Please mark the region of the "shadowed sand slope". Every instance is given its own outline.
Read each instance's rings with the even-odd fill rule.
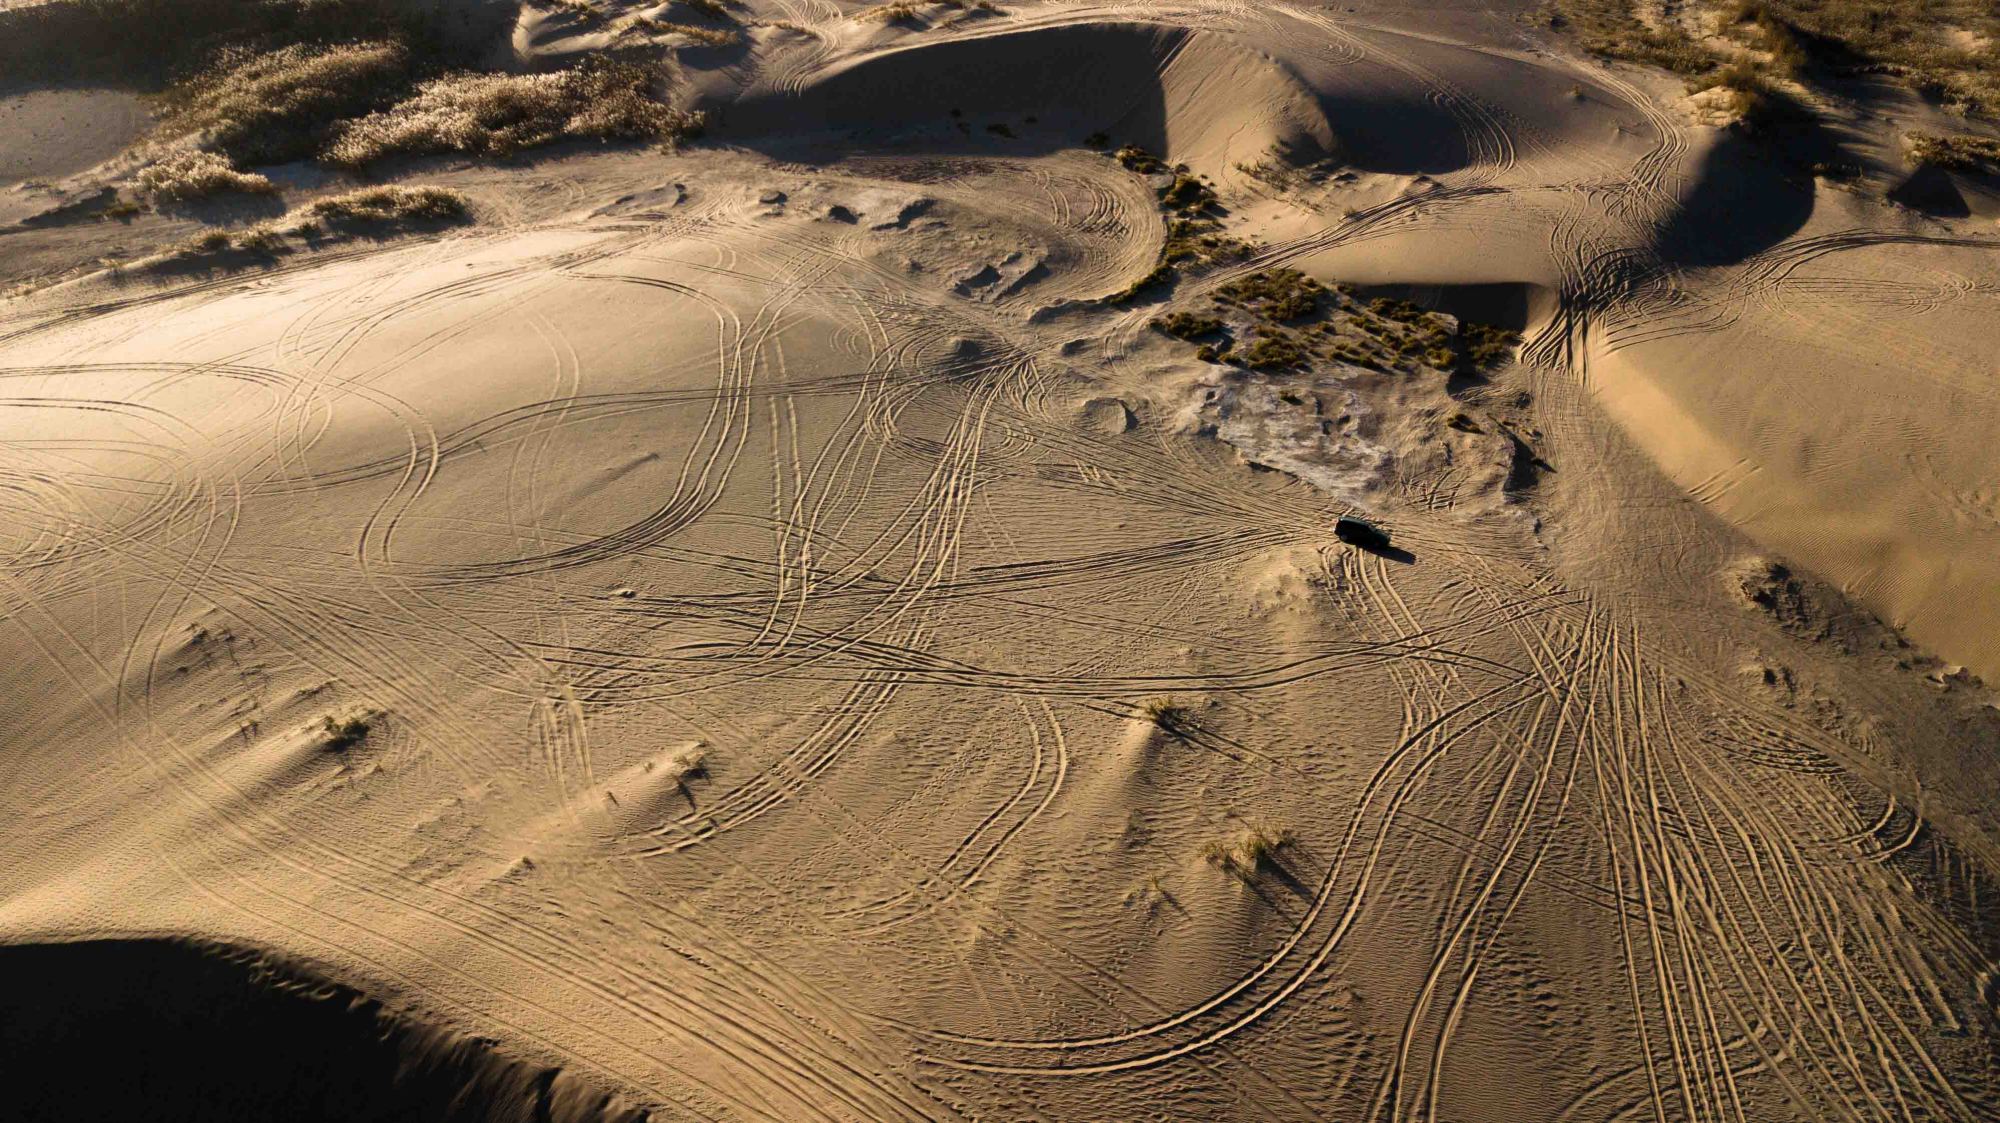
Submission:
[[[2000,1114],[2000,702],[1991,346],[2000,289],[1977,175],[1962,172],[1968,217],[1918,213],[1889,199],[1910,171],[1868,155],[1837,185],[1704,114],[1673,80],[1585,59],[1501,13],[1398,7],[766,4],[524,8],[527,63],[610,49],[661,60],[713,129],[676,152],[589,142],[497,159],[384,160],[371,175],[462,193],[465,224],[144,264],[234,214],[228,201],[10,229],[0,256],[74,268],[0,303],[0,926],[5,1029],[45,1056],[118,1056],[134,1035],[169,1043],[157,1073],[87,1094],[37,1058],[22,1103],[164,1105],[277,1095],[356,1118],[821,1120],[1988,1121]],[[291,211],[353,185],[338,171],[267,168]],[[1358,547],[1337,525],[1358,516],[1390,538]],[[729,29],[729,43],[631,21]],[[73,190],[129,192],[111,168]]]
[[[832,66],[791,86],[729,105],[720,112],[733,129],[777,145],[828,132],[862,144],[918,143],[957,148],[972,136],[1003,128],[1033,148],[1073,149],[1086,134],[1101,133],[1188,162],[1212,174],[1263,156],[1275,145],[1311,156],[1333,147],[1332,128],[1307,90],[1275,60],[1225,37],[1161,23],[1078,22],[1028,30],[1001,30],[934,43],[905,43]]]
[[[82,943],[0,946],[0,1036],[10,1069],[8,1116],[26,1122],[117,1120],[343,1123],[508,1123],[639,1123],[644,1114],[613,1105],[554,1070],[541,1070],[497,1056],[488,1045],[394,1018],[353,990],[291,972],[252,957],[164,941],[108,940]]]

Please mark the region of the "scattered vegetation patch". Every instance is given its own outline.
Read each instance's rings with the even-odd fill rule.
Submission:
[[[1171,281],[1176,275],[1173,266],[1164,262],[1159,263],[1124,288],[1106,297],[1105,302],[1113,305],[1129,303],[1148,291],[1164,285]]]
[[[1220,333],[1224,327],[1223,321],[1214,317],[1187,312],[1176,312],[1153,320],[1150,325],[1164,334],[1183,340],[1192,340]]]
[[[1466,322],[1461,325],[1460,336],[1467,358],[1475,368],[1485,368],[1498,365],[1511,359],[1521,340],[1519,332],[1499,326],[1475,322]]]
[[[1294,842],[1290,832],[1260,824],[1246,826],[1229,837],[1210,842],[1203,850],[1203,856],[1212,864],[1246,881],[1250,880],[1274,865],[1277,853]]]
[[[1242,306],[1262,318],[1274,321],[1293,321],[1312,315],[1320,310],[1329,291],[1317,281],[1293,269],[1281,268],[1257,272],[1222,286],[1215,292],[1218,302]]]
[[[1908,135],[1909,157],[1912,163],[1922,166],[1931,166],[1957,171],[2000,173],[2000,139],[1969,134],[1935,134],[1916,132]]]
[[[398,186],[392,185],[367,188],[315,201],[306,208],[308,213],[333,225],[361,225],[395,223],[463,221],[470,215],[465,197],[459,192],[435,186]]]
[[[1168,170],[1166,166],[1161,160],[1144,149],[1133,145],[1126,145],[1116,151],[1113,156],[1122,166],[1137,173],[1147,175],[1159,173]]]
[[[202,150],[182,150],[173,153],[141,170],[136,180],[140,192],[163,201],[188,201],[227,192],[255,194],[272,194],[276,188],[266,176],[238,171],[222,156]]]
[[[1641,0],[1552,0],[1546,10],[1551,26],[1573,30],[1586,48],[1598,54],[1661,67],[1693,78],[1698,89],[1721,85],[1737,93],[1768,98],[1772,77],[1809,83],[1822,78],[1874,73],[1894,76],[1942,104],[1966,113],[1991,114],[2000,109],[2000,53],[1992,45],[2000,39],[2000,9],[1987,0],[1913,0],[1907,3],[1885,3],[1880,0],[1709,0],[1691,15],[1700,22],[1679,22],[1672,17],[1641,19]]]
[[[1499,326],[1459,321],[1411,302],[1383,297],[1362,301],[1349,286],[1324,284],[1295,270],[1281,268],[1254,272],[1219,285],[1209,297],[1209,311],[1177,310],[1152,320],[1152,327],[1173,338],[1199,343],[1197,359],[1265,371],[1301,370],[1321,362],[1412,374],[1425,371],[1472,373],[1509,361],[1520,338],[1517,332]],[[1238,349],[1234,340],[1247,341]]]
[[[225,51],[214,65],[175,87],[165,100],[164,126],[175,132],[201,134],[201,144],[239,164],[278,163],[313,156],[326,143],[338,122],[388,105],[408,90],[414,69],[410,52],[400,44],[378,41],[329,46],[302,44],[265,52],[236,49]]]
[[[470,221],[471,211],[462,194],[441,187],[392,185],[367,188],[318,200],[275,221],[248,228],[208,230],[153,261],[160,266],[223,265],[232,257],[246,264],[257,259],[271,259],[303,247],[320,247],[359,237],[377,238],[447,223]]]
[[[1267,370],[1297,369],[1305,365],[1312,354],[1294,335],[1279,328],[1261,324],[1251,328],[1251,344],[1241,352],[1241,362],[1252,369]]]
[[[360,744],[366,739],[371,731],[371,724],[366,718],[356,717],[342,721],[330,716],[323,718],[324,749],[331,752],[343,752]]]
[[[392,155],[417,155],[450,152],[503,155],[568,138],[651,139],[670,144],[698,133],[704,115],[676,109],[653,97],[659,76],[650,68],[595,57],[567,71],[530,75],[458,74],[426,82],[409,101],[345,124],[326,152],[331,161],[348,166],[362,166]]]
[[[919,13],[929,5],[911,0],[893,0],[892,2],[880,4],[857,12],[854,18],[862,21],[892,23],[911,23],[918,22]]]
[[[1142,148],[1127,144],[1112,155],[1120,165],[1140,175],[1172,178],[1155,189],[1167,226],[1159,260],[1153,268],[1125,288],[1104,298],[1106,303],[1123,304],[1174,280],[1182,268],[1201,269],[1250,257],[1255,247],[1225,233],[1216,217],[1216,196],[1183,166],[1171,167]]]

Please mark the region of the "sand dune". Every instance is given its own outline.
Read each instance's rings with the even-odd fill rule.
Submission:
[[[2000,820],[1997,484],[1990,181],[1951,172],[1960,216],[1891,202],[1911,173],[1884,156],[1837,184],[1702,116],[1670,77],[1588,58],[1505,11],[1230,4],[927,6],[887,19],[850,5],[749,2],[704,46],[618,22],[702,19],[682,6],[523,7],[494,47],[527,68],[614,50],[663,53],[709,134],[677,151],[584,141],[499,160],[458,153],[384,161],[367,176],[461,191],[475,220],[206,256],[172,248],[205,226],[274,221],[361,178],[308,164],[267,169],[283,196],[149,208],[123,225],[71,210],[0,233],[8,280],[34,281],[0,305],[0,914],[1,1036],[39,1044],[28,1117],[271,1118],[270,1097],[339,1118],[709,1119],[1988,1120],[2000,1112]],[[135,157],[65,165],[16,131],[0,147],[62,174],[35,214],[127,191]],[[146,1026],[172,1041],[152,1116],[122,1055]],[[1357,549],[1334,532],[1344,515],[1384,527],[1390,549]],[[310,1065],[242,1045],[283,1035]]]

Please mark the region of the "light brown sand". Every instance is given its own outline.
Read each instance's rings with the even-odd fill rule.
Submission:
[[[0,303],[0,933],[19,941],[178,933],[303,959],[419,1018],[484,1038],[675,1119],[1985,1120],[1997,1113],[2000,710],[1977,675],[1999,674],[1991,214],[1939,219],[1775,172],[1684,112],[1671,83],[1531,41],[1509,13],[1228,4],[1018,5],[927,31],[848,18],[857,5],[759,3],[748,46],[681,60],[717,123],[711,143],[679,154],[571,149],[517,167],[425,167],[474,199],[481,223],[441,237],[347,247],[237,274],[91,276]],[[1177,286],[1176,308],[1251,270],[1286,265],[1524,328],[1522,359],[1476,385],[1330,369],[1288,379],[1234,377],[1146,326],[1168,303],[1096,304],[1152,265],[1163,234],[1147,184],[1079,141],[1098,128],[1206,173],[1260,256]],[[94,246],[101,223],[0,236],[0,257]],[[515,45],[559,57],[595,32],[530,11]],[[1358,512],[1392,529],[1394,557],[1341,545],[1333,520]],[[1276,144],[1327,163],[1281,185],[1245,172]],[[362,743],[329,753],[326,718],[369,720]]]

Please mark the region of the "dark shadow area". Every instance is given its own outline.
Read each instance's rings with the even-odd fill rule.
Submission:
[[[1462,321],[1490,324],[1522,333],[1552,314],[1556,304],[1555,294],[1545,286],[1530,282],[1490,282],[1465,284],[1421,283],[1354,286],[1356,293],[1363,301],[1378,297],[1411,302],[1452,316]]]
[[[1944,169],[1927,165],[1918,167],[1911,175],[1888,193],[1889,200],[1932,216],[1944,218],[1963,218],[1971,216],[1971,207],[1952,174]]]
[[[301,42],[348,42],[381,38],[410,44],[423,53],[462,60],[507,40],[516,10],[504,0],[297,0],[247,3],[242,0],[89,0],[16,6],[0,11],[0,75],[27,86],[80,82],[151,91],[230,47],[266,48]]]
[[[1166,111],[1159,70],[1190,33],[1180,29],[1141,24],[1107,23],[1066,26],[919,44],[868,56],[796,92],[773,94],[742,102],[708,106],[716,132],[752,148],[796,148],[800,138],[815,138],[821,145],[845,133],[867,133],[873,148],[918,143],[937,151],[1000,147],[1010,152],[1031,153],[1077,147],[1089,134],[1103,132],[1119,142],[1162,152],[1166,146]]]
[[[21,1123],[495,1123],[643,1123],[644,1113],[624,1108],[558,1070],[507,1059],[484,1042],[400,1019],[357,991],[293,972],[254,957],[169,941],[115,940],[0,947],[0,1066],[8,1075],[0,1116]]]
[[[1685,266],[1719,266],[1737,263],[1790,237],[1806,224],[1813,210],[1815,190],[1811,177],[1794,172],[1771,146],[1734,131],[1706,154],[1679,206],[1659,230],[1656,251],[1669,263]]]
[[[1529,490],[1537,486],[1544,474],[1553,473],[1555,469],[1517,434],[1511,429],[1502,429],[1510,443],[1511,452],[1509,473],[1503,485],[1507,492],[1519,492]]]
[[[1289,58],[1335,133],[1337,150],[1330,155],[1336,161],[1364,171],[1394,175],[1439,175],[1465,168],[1473,158],[1464,125],[1433,99],[1431,92],[1398,70],[1365,59],[1343,65],[1324,64],[1311,56]]]

